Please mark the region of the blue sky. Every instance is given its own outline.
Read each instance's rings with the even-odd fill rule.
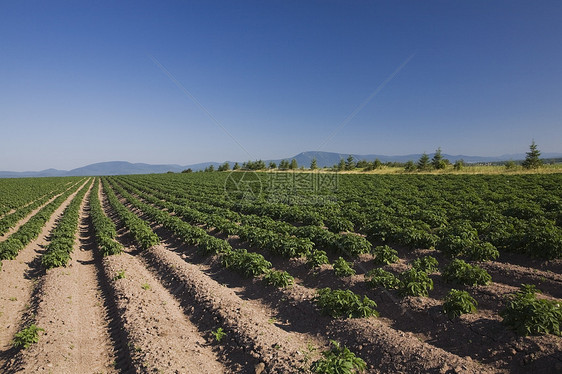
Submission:
[[[22,1],[0,1],[0,170],[69,169],[100,161],[123,160],[134,162],[191,164],[196,162],[290,157],[302,151],[319,150],[347,153],[392,155],[431,152],[440,146],[445,153],[489,156],[525,152],[533,138],[543,152],[562,152],[562,1],[196,1]],[[154,58],[207,110],[208,114],[159,67]],[[236,142],[209,116],[209,112],[235,138]],[[357,113],[356,109],[375,91],[374,97]],[[389,79],[406,60],[405,66]]]

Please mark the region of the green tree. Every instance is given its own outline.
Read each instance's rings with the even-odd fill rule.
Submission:
[[[431,163],[434,169],[438,170],[443,169],[446,167],[447,163],[443,158],[440,146],[436,151],[432,159]]]
[[[207,172],[212,172],[216,169],[214,169],[214,165],[210,164],[212,165],[210,165],[206,168],[205,169],[204,171]]]
[[[183,170],[182,173],[191,173],[194,171],[190,168]]]
[[[311,170],[315,170],[318,169],[317,161],[316,158],[313,158],[311,162],[310,167]]]
[[[223,164],[218,167],[218,171],[226,171],[230,170],[230,164],[228,162],[224,162]]]
[[[270,162],[269,163],[269,169],[276,169],[277,167],[276,163],[272,161]]]
[[[430,163],[429,156],[424,152],[418,161],[417,165],[417,169],[420,171],[426,171],[430,170]]]
[[[294,170],[298,169],[298,164],[296,160],[294,159],[292,159],[290,165],[289,169]]]
[[[382,163],[377,157],[373,162],[373,168],[376,169],[381,169],[382,167]]]
[[[513,160],[510,160],[505,163],[505,167],[507,170],[511,170],[515,169],[517,165],[516,164]]]
[[[288,161],[286,160],[281,160],[279,167],[279,169],[280,169],[284,170],[289,169],[290,165]]]
[[[406,162],[405,167],[405,171],[408,172],[414,172],[416,170],[416,166],[412,160],[410,160]]]
[[[454,168],[454,170],[458,171],[462,169],[464,166],[464,160],[462,159],[458,159],[453,166]]]
[[[340,171],[342,171],[346,169],[346,164],[344,159],[340,159],[340,161],[337,168]]]
[[[240,166],[238,162],[235,162],[234,167],[233,165],[233,170],[239,170],[240,168]]]
[[[540,158],[541,153],[538,149],[537,145],[536,145],[534,140],[533,140],[531,145],[530,146],[530,151],[526,153],[526,157],[522,164],[523,168],[528,169],[536,169],[540,168],[543,164],[543,162]]]
[[[345,163],[345,169],[348,170],[354,170],[356,166],[356,164],[352,155],[349,155]]]

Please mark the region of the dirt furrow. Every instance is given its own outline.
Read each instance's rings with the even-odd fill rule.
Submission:
[[[20,251],[16,259],[12,260],[4,260],[2,270],[0,273],[0,302],[0,319],[1,323],[0,336],[0,368],[4,367],[12,357],[14,353],[11,347],[10,342],[20,326],[21,319],[25,311],[30,308],[31,296],[40,276],[40,267],[39,260],[40,256],[44,251],[43,247],[47,243],[48,235],[55,225],[58,219],[75,195],[78,189],[72,194],[55,210],[50,219],[43,228],[41,233],[38,238],[30,242],[24,249]],[[86,180],[82,186],[88,182]]]
[[[152,275],[136,257],[124,252],[122,255],[107,257],[103,259],[104,274],[115,291],[116,303],[129,343],[133,363],[138,372],[145,372],[190,373],[199,372],[218,373],[225,372],[225,368],[220,364],[217,357],[205,340],[198,332],[196,327],[187,319],[178,303]]]
[[[98,284],[92,244],[84,198],[81,209],[80,226],[71,260],[68,267],[51,269],[44,275],[37,293],[34,297],[37,305],[35,320],[36,325],[45,330],[38,343],[21,352],[18,365],[21,372],[32,373],[73,373],[100,372],[111,373],[116,372],[114,365],[114,351],[109,334],[107,320],[100,288]]]

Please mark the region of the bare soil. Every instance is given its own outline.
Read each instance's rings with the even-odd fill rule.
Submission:
[[[49,233],[55,226],[58,219],[75,195],[76,191],[67,198],[53,214],[51,218],[44,227],[38,238],[29,243],[24,249],[20,251],[16,259],[12,260],[4,260],[2,270],[0,274],[0,302],[0,369],[7,367],[13,359],[15,353],[11,347],[11,342],[14,335],[23,325],[25,312],[31,310],[32,296],[41,279],[40,256],[44,251],[44,247],[48,240]]]

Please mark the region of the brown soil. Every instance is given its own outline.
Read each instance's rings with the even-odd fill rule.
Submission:
[[[54,213],[43,229],[40,235],[23,249],[14,260],[4,260],[2,270],[0,274],[0,301],[0,325],[0,368],[6,368],[13,359],[14,352],[11,348],[11,341],[14,335],[19,329],[23,322],[22,318],[25,312],[31,308],[31,297],[40,279],[40,269],[39,258],[48,239],[48,234],[54,227],[58,218],[75,195],[76,192],[68,197]]]
[[[37,303],[35,324],[45,330],[38,343],[21,352],[18,365],[22,372],[37,373],[88,373],[116,373],[113,363],[115,359],[114,350],[110,338],[107,314],[103,307],[103,298],[98,282],[98,275],[94,260],[92,240],[90,236],[88,213],[84,208],[84,199],[81,211],[81,223],[71,261],[67,268],[54,268],[46,272],[34,297]]]

